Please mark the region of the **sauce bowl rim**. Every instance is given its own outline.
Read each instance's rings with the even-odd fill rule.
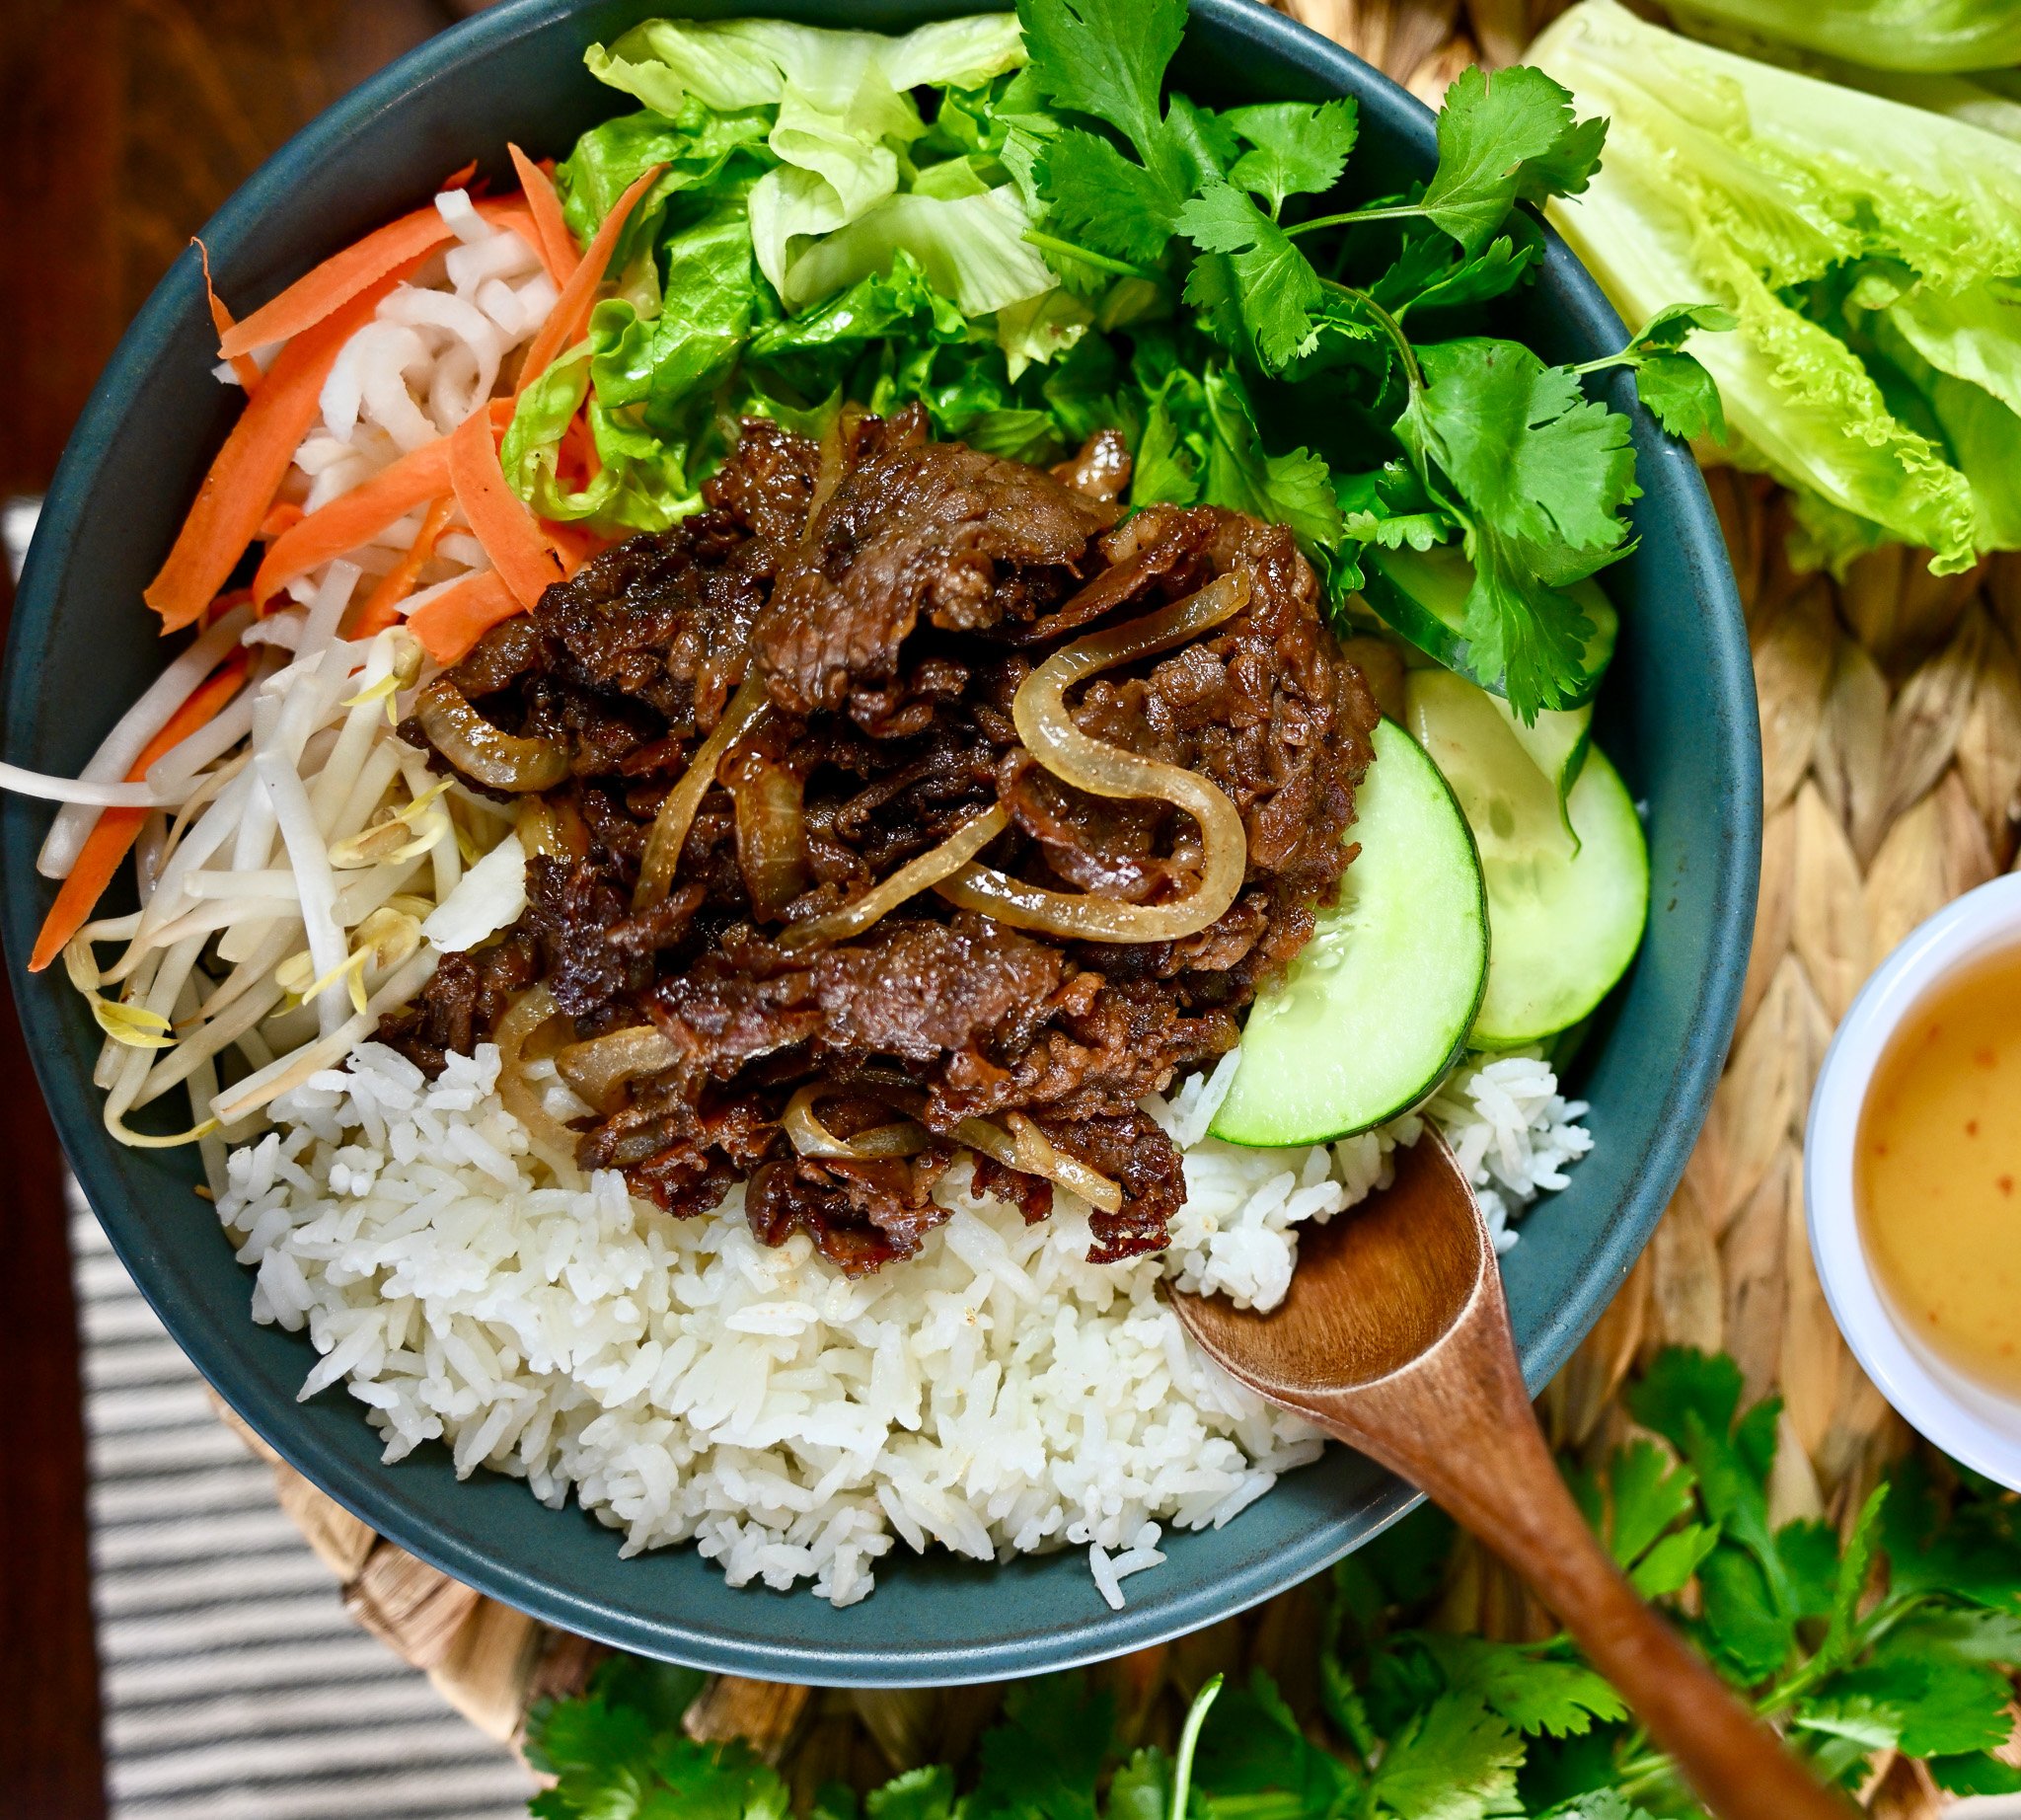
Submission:
[[[1901,1025],[1938,984],[1970,961],[2021,943],[2021,872],[1997,877],[1958,898],[1910,932],[1861,988],[1829,1046],[1811,1100],[1805,1134],[1803,1179],[1808,1236],[1821,1286],[1839,1331],[1877,1390],[1917,1432],[1972,1469],[2007,1486],[2021,1490],[2021,1398],[1981,1391],[1989,1401],[2011,1403],[2017,1420],[2005,1429],[1975,1410],[1904,1332],[1883,1296],[1860,1233],[1854,1186],[1854,1153],[1865,1102],[1877,1067]]]

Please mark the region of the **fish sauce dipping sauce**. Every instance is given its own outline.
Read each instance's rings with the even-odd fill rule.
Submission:
[[[1818,1078],[1806,1136],[1805,1194],[1813,1256],[1834,1317],[1868,1376],[1917,1431],[1979,1471],[2010,1486],[2021,1486],[2021,875],[2007,875],[1967,894],[1911,933],[1869,980],[1839,1027]]]
[[[2021,1398],[2021,940],[1962,964],[1928,991],[1894,1033],[1869,1088],[1859,1124],[1854,1181],[1860,1236],[1898,1325],[1949,1365],[2003,1397]]]

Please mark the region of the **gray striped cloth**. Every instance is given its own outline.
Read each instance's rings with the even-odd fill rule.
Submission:
[[[271,1474],[216,1416],[202,1381],[147,1306],[72,1184],[71,1238],[83,1347],[91,1542],[110,1808],[115,1820],[507,1820],[522,1815],[534,1783],[522,1764],[456,1714],[425,1678],[348,1621],[336,1582],[275,1502]]]
[[[534,1785],[522,1764],[456,1715],[426,1678],[349,1623],[330,1574],[276,1504],[271,1474],[217,1418],[200,1378],[149,1309],[72,1182],[70,1233],[83,1352],[93,1577],[110,1813],[125,1820],[517,1820]],[[16,580],[38,515],[39,498],[19,495],[0,502],[0,548]]]

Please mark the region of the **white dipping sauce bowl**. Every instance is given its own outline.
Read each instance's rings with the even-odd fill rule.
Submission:
[[[1976,888],[1918,927],[1899,946],[1862,989],[1829,1047],[1811,1101],[1805,1148],[1805,1197],[1810,1243],[1822,1286],[1838,1327],[1869,1378],[1910,1425],[1957,1460],[2009,1488],[2021,1489],[2021,1400],[2000,1397],[1964,1376],[1899,1322],[1875,1278],[1860,1235],[1854,1189],[1855,1148],[1865,1100],[1877,1066],[1902,1024],[1940,982],[1961,967],[1994,951],[2021,945],[2021,872]]]

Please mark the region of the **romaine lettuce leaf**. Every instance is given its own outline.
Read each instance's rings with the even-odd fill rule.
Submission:
[[[1690,27],[1716,26],[1881,68],[1911,71],[1956,72],[1980,70],[2021,63],[2021,12],[1999,0],[1674,0],[1673,12]]]
[[[1537,41],[1538,61],[1612,121],[1606,163],[1585,197],[1554,203],[1551,214],[1626,317],[1639,321],[1679,296],[1704,297],[1733,311],[1738,333],[1704,338],[1694,349],[1717,381],[1743,464],[1763,468],[1811,498],[1806,520],[1823,552],[1841,559],[1878,535],[1928,547],[1942,571],[1968,568],[1982,549],[2006,546],[2008,514],[1977,500],[1948,424],[1984,424],[1952,394],[1948,416],[1880,353],[1873,323],[1880,318],[1935,371],[2000,399],[2021,388],[2021,311],[2006,301],[2021,270],[2021,146],[1959,121],[1720,51],[1645,25],[1611,0],[1583,0]]]

